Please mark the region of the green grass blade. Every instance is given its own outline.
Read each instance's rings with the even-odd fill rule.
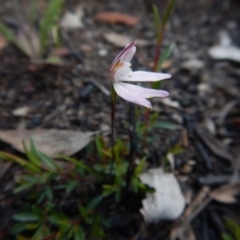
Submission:
[[[25,141],[23,141],[23,145],[24,151],[27,156],[29,161],[34,165],[36,166],[40,166],[40,164],[41,166],[40,161],[38,157],[38,153],[36,149],[35,145],[31,137],[30,142],[30,149],[27,148]]]
[[[157,71],[160,71],[163,63],[169,58],[171,54],[173,49],[173,45],[168,46],[166,49],[165,49],[161,55],[157,65]]]
[[[11,32],[4,24],[0,22],[0,33],[1,33],[11,42],[21,51],[25,54],[28,55],[22,47],[18,42],[17,38],[16,38]]]
[[[40,158],[44,165],[45,165],[51,170],[55,172],[59,169],[58,165],[56,164],[54,160],[43,153],[42,152],[38,152]]]
[[[41,49],[42,53],[44,49],[47,45],[48,34],[51,29],[57,20],[59,19],[61,11],[63,6],[64,0],[51,0],[49,3],[49,5],[40,23],[40,35]]]
[[[36,173],[40,173],[41,171],[41,169],[40,169],[36,166],[29,162],[24,159],[18,157],[8,153],[2,152],[0,152],[0,157],[5,160],[8,161],[14,162],[17,163],[25,168],[31,172]]]
[[[95,175],[96,174],[94,170],[93,170],[85,164],[84,163],[73,158],[62,155],[58,155],[56,156],[65,160],[73,163],[77,166],[85,170],[90,173]]]
[[[161,21],[160,14],[158,9],[156,5],[154,3],[153,6],[153,14],[155,27],[157,39],[159,39],[162,26]]]
[[[172,11],[175,4],[175,0],[169,0],[168,5],[166,11],[164,15],[163,22],[163,28],[164,28],[170,17]]]

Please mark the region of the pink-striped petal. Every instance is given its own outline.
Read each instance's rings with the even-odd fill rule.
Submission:
[[[132,48],[127,51],[120,57],[120,61],[123,62],[130,62],[132,59],[136,51],[136,47],[134,45]]]
[[[117,83],[123,88],[130,92],[132,94],[141,97],[145,98],[160,97],[165,97],[169,96],[169,93],[166,91],[162,90],[158,90],[147,88],[142,87],[135,85],[130,84],[121,82]]]
[[[120,84],[118,83],[114,83],[113,85],[116,92],[119,96],[127,101],[132,102],[132,103],[147,107],[148,108],[152,108],[152,106],[150,102],[144,98],[130,92],[126,89]]]
[[[136,43],[136,41],[133,41],[133,42],[127,45],[117,56],[112,63],[110,69],[117,63],[122,56],[124,54],[134,47]]]
[[[146,82],[150,81],[150,82],[163,80],[171,77],[171,75],[166,73],[146,72],[148,71],[135,71],[130,75],[125,75],[120,77],[119,80],[120,81],[126,81],[137,82],[135,81],[142,82]]]

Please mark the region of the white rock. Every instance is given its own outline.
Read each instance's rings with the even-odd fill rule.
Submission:
[[[107,56],[108,52],[106,49],[101,49],[98,51],[98,55],[102,57],[103,57]]]
[[[238,48],[232,44],[231,38],[229,36],[225,31],[222,31],[220,34],[220,44],[212,47],[208,50],[208,53],[211,58],[218,60],[228,60],[238,62],[240,62],[240,48]]]
[[[12,111],[12,114],[15,116],[22,116],[20,117],[25,116],[29,113],[30,108],[26,106],[22,107],[16,109]]]
[[[140,211],[143,216],[145,221],[147,224],[161,220],[173,220],[179,217],[182,213],[184,209],[185,205],[185,199],[182,193],[178,182],[173,174],[169,173],[163,173],[162,169],[158,168],[159,169],[151,169],[147,172],[140,175],[140,180],[144,183],[155,189],[155,192],[147,195],[147,198],[142,201],[143,207]]]
[[[179,102],[172,100],[169,98],[162,98],[158,100],[160,101],[164,104],[170,107],[175,108],[180,108],[180,106]]]
[[[84,25],[81,20],[82,16],[83,16],[83,12],[78,11],[78,13],[66,12],[62,19],[60,23],[60,26],[63,28],[70,28],[74,29],[79,28],[79,29],[84,27]]]
[[[198,59],[190,59],[186,61],[182,64],[182,68],[190,71],[193,71],[201,69],[204,67],[204,62]]]

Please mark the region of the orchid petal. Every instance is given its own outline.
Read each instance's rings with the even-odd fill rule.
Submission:
[[[159,97],[165,97],[169,96],[169,93],[167,91],[151,89],[150,88],[146,88],[135,85],[130,84],[121,82],[117,83],[122,86],[122,87],[130,92],[134,95],[136,95],[140,97],[146,98]]]
[[[132,59],[136,51],[136,47],[134,45],[133,47],[129,49],[129,50],[124,53],[123,54],[120,58],[120,61],[123,62],[130,62]]]
[[[135,71],[130,75],[124,75],[119,78],[119,81],[127,81],[136,82],[134,81],[142,82],[147,81],[145,82],[152,81],[150,82],[157,81],[158,81],[166,79],[171,77],[171,75],[166,73],[146,72],[148,71]]]
[[[114,83],[113,85],[116,92],[119,96],[127,101],[132,102],[132,103],[144,106],[148,108],[152,108],[151,103],[147,100],[146,99],[136,95],[130,92],[122,86],[122,85],[118,83]]]
[[[127,45],[117,56],[112,63],[110,68],[112,68],[119,60],[123,54],[133,48],[136,43],[136,41],[133,41],[133,42]]]

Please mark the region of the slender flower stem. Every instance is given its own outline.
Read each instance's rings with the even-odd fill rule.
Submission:
[[[161,52],[162,47],[162,43],[164,35],[164,32],[165,28],[163,27],[160,32],[159,38],[158,39],[157,46],[154,59],[154,65],[152,70],[154,71],[152,72],[155,72],[159,70],[158,68],[158,64]]]
[[[130,103],[129,106],[129,125],[130,123],[129,130],[130,145],[129,160],[129,164],[128,169],[126,175],[126,189],[129,189],[130,187],[131,180],[134,172],[134,162],[136,151],[136,135],[135,128],[136,130],[135,121],[135,109],[134,105]]]
[[[117,96],[115,91],[112,85],[111,90],[111,145],[112,159],[110,164],[110,168],[109,173],[111,175],[113,169],[113,165],[115,161],[114,143],[114,129],[116,106],[116,98]]]

